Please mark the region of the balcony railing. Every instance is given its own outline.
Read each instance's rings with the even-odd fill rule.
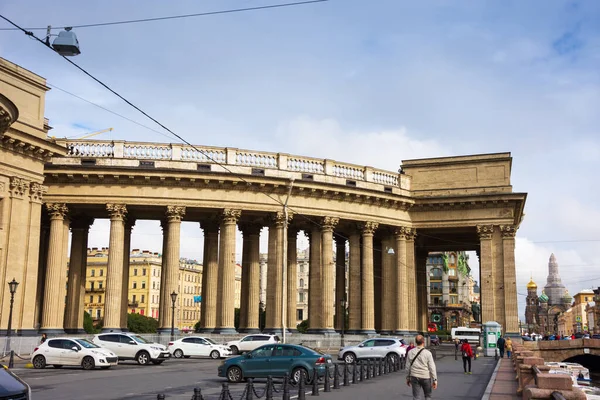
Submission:
[[[129,303],[128,301],[128,306],[132,308],[135,308],[139,306],[139,302],[137,301],[130,301]]]
[[[86,288],[86,292],[105,292],[105,288],[99,288],[93,287],[95,288]]]

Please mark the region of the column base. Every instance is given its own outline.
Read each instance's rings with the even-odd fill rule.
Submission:
[[[200,328],[194,332],[198,333],[212,333],[215,329],[215,327],[206,327],[202,328]]]
[[[157,331],[158,334],[163,335],[170,335],[171,333],[171,328],[158,328]],[[173,333],[175,335],[179,335],[180,333],[180,332],[178,328],[174,328]]]
[[[318,334],[333,335],[337,335],[337,333],[334,329],[328,328],[315,328],[311,329],[308,329],[307,333],[310,334]]]
[[[17,337],[21,336],[25,336],[28,337],[37,336],[41,333],[36,329],[22,329],[18,331],[16,335],[12,335]],[[0,335],[2,336],[6,336],[6,330],[2,330]]]
[[[376,333],[377,332],[373,329],[369,330],[360,330],[359,333],[365,335],[375,335]]]
[[[378,334],[383,335],[388,335],[388,336],[393,334],[393,331],[391,330],[382,330],[378,332],[380,333]]]
[[[353,329],[349,330],[346,330],[344,333],[347,335],[354,335],[361,334],[361,331],[357,329]]]
[[[121,333],[122,331],[120,327],[116,328],[102,328],[101,333]]]
[[[411,332],[407,330],[398,330],[394,331],[394,335],[407,336],[411,335]]]
[[[261,332],[259,328],[239,328],[237,332],[240,333],[252,334],[256,334]],[[214,327],[213,330],[211,331],[214,331]]]
[[[236,328],[215,328],[211,333],[224,335],[229,334],[235,334],[239,333],[234,329]]]
[[[42,328],[39,330],[39,334],[45,333],[48,335],[64,335],[65,333],[64,329],[48,328]]]
[[[70,334],[86,334],[85,330],[82,328],[65,328],[65,333]]]

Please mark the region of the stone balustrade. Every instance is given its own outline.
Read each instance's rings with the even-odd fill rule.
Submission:
[[[517,374],[516,379],[518,383],[517,395],[522,397],[523,400],[538,399],[553,399],[552,394],[556,392],[560,393],[565,399],[574,400],[586,400],[586,395],[579,389],[574,387],[571,379],[568,375],[549,373],[550,367],[545,365],[543,358],[534,356],[534,352],[525,348],[522,344],[517,343],[513,343],[513,349],[512,360]]]
[[[67,148],[67,158],[74,159],[94,158],[105,159],[128,159],[185,162],[190,163],[214,164],[225,167],[248,167],[269,169],[307,174],[315,174],[347,179],[349,185],[355,180],[410,190],[410,177],[396,172],[383,170],[331,160],[285,154],[227,148],[221,148],[202,146],[192,146],[180,144],[164,144],[137,142],[90,140],[77,140],[57,139],[56,143]]]

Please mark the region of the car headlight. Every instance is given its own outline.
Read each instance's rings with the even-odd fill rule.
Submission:
[[[153,346],[151,346],[151,349],[158,351],[162,351],[163,349],[159,347]]]
[[[106,355],[102,352],[95,350],[91,350],[91,353],[103,356],[104,356]]]

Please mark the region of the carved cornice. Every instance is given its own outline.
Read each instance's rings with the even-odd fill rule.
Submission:
[[[239,219],[241,216],[241,210],[235,209],[224,209],[221,215],[221,219],[223,223],[228,224],[236,224]]]
[[[371,221],[365,221],[367,222],[359,223],[358,227],[361,231],[363,235],[373,235],[376,230],[378,229],[379,225],[379,223]]]
[[[12,177],[10,181],[10,185],[9,192],[11,197],[16,198],[23,198],[25,194],[28,190],[30,185],[30,181],[22,178],[16,177]]]
[[[492,239],[493,232],[494,230],[494,226],[492,225],[479,225],[475,228],[477,229],[477,233],[479,236],[480,240],[488,240]]]
[[[46,203],[46,207],[49,214],[51,220],[64,220],[68,213],[68,207],[63,203]]]
[[[30,186],[30,198],[32,202],[38,203],[42,203],[43,199],[43,196],[47,193],[48,189],[49,188],[45,186],[35,182],[33,182]]]
[[[500,230],[503,238],[509,239],[510,238],[514,238],[516,234],[517,228],[515,225],[500,225]]]
[[[181,222],[181,218],[182,219],[186,212],[186,207],[184,206],[167,206],[166,217],[167,215],[167,221],[170,222]]]
[[[119,221],[125,220],[127,212],[127,209],[125,204],[114,204],[110,203],[112,204],[106,204],[106,208],[110,217],[111,220]]]
[[[332,232],[339,222],[339,218],[326,216],[325,218],[324,216],[321,222],[322,227],[322,231],[327,232]]]

